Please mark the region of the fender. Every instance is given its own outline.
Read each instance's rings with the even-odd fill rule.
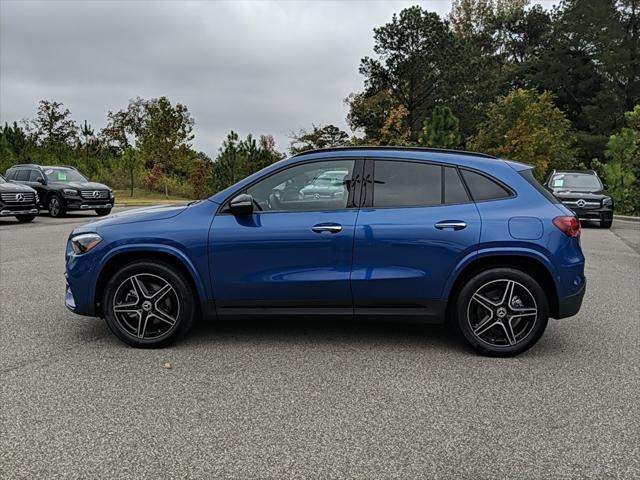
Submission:
[[[205,286],[199,273],[187,255],[186,255],[179,249],[171,245],[161,244],[134,243],[119,246],[112,249],[99,260],[97,267],[97,278],[101,275],[105,265],[115,256],[122,253],[143,252],[157,252],[169,254],[181,263],[190,273],[194,281],[201,305],[205,305],[207,297],[208,298]]]
[[[506,249],[503,247],[485,247],[469,254],[462,259],[451,272],[448,278],[443,291],[443,300],[448,299],[452,287],[462,271],[471,263],[476,260],[483,258],[495,256],[503,256],[526,257],[532,258],[539,261],[550,273],[553,279],[557,293],[559,291],[558,286],[558,274],[557,270],[544,254],[532,248],[520,247],[510,247]]]

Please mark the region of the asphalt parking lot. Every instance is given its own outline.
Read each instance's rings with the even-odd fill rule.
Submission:
[[[146,351],[128,348],[111,335],[103,321],[75,316],[63,307],[64,244],[71,228],[95,217],[81,214],[60,221],[40,216],[33,224],[19,225],[11,219],[0,219],[0,478],[302,478],[640,478],[639,344],[640,334],[640,224],[617,222],[612,231],[588,228],[583,231],[583,244],[587,260],[588,290],[582,310],[577,317],[552,322],[538,345],[516,359],[479,358],[444,327],[410,325],[296,321],[242,322],[198,325],[186,339],[170,349]]]

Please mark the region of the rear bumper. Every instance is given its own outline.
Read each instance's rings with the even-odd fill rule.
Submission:
[[[581,307],[582,303],[586,290],[586,279],[585,279],[579,291],[569,296],[559,299],[558,306],[558,310],[557,314],[554,318],[560,319],[570,317],[576,315],[579,311]]]

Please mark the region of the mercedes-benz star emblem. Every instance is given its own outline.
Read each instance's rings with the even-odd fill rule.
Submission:
[[[97,198],[99,195],[99,191],[93,191],[92,193],[92,197],[95,198]]]
[[[17,193],[15,197],[16,201],[19,202],[23,202],[25,198],[23,193]]]
[[[577,206],[582,208],[586,205],[586,201],[583,199],[579,199],[576,203]]]

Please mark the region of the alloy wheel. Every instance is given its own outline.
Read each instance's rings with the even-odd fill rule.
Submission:
[[[148,273],[141,273],[130,276],[119,285],[113,298],[113,314],[120,328],[129,335],[138,339],[148,340],[161,338],[171,333],[177,325],[180,314],[180,301],[177,293],[173,286],[160,276]]]
[[[57,197],[53,197],[50,199],[49,206],[49,211],[51,215],[51,216],[56,217],[59,215],[60,211],[60,202]]]
[[[532,293],[523,285],[515,280],[507,279],[501,279],[488,282],[477,289],[470,299],[467,309],[467,320],[474,336],[482,342],[495,347],[507,347],[515,345],[523,341],[533,330],[538,317],[538,307]]]

